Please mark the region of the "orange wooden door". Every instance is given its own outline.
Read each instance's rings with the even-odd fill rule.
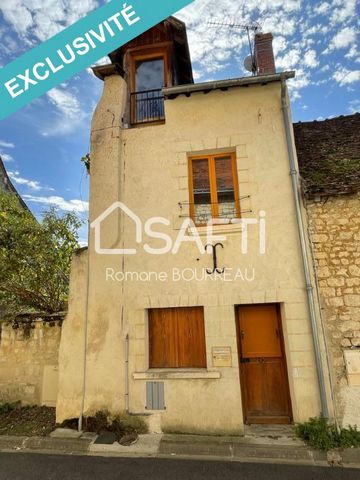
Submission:
[[[237,323],[239,351],[240,375],[245,423],[290,423],[292,419],[290,396],[280,319],[277,305],[256,305],[252,306],[242,306],[238,308]]]

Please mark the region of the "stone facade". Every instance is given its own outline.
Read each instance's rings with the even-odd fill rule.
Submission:
[[[55,406],[57,391],[58,359],[58,354],[61,335],[62,316],[48,319],[37,318],[0,324],[0,403],[20,401],[24,404],[35,405],[44,405]]]
[[[298,123],[294,125],[295,140],[308,218],[310,240],[312,245],[322,313],[328,349],[328,360],[332,377],[333,393],[335,400],[335,413],[340,423],[345,424],[360,425],[360,198],[359,194],[360,188],[360,113],[321,121]]]
[[[353,195],[329,198],[325,201],[308,202],[307,209],[309,224],[309,232],[312,243],[318,281],[321,305],[324,319],[329,350],[329,361],[332,371],[334,392],[336,400],[338,419],[344,423],[359,423],[360,417],[360,387],[348,386],[344,356],[344,349],[358,349],[360,356],[360,193]],[[354,411],[351,398],[357,395],[357,404]]]

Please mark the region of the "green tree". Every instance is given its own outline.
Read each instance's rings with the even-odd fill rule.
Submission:
[[[15,195],[0,192],[0,308],[5,314],[33,311],[52,313],[63,311],[66,307],[68,292],[71,258],[75,249],[79,247],[77,231],[82,223],[74,213],[67,213],[62,216],[58,216],[55,210],[51,209],[44,214],[41,223],[37,222],[30,212],[23,209]]]

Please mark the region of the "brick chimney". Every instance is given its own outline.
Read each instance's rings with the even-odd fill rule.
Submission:
[[[257,74],[260,75],[272,74],[276,73],[274,57],[273,49],[272,44],[273,37],[271,33],[259,33],[255,35],[255,57],[257,68]]]

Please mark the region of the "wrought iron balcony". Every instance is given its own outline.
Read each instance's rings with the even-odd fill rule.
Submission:
[[[134,125],[163,121],[165,119],[164,102],[164,97],[162,93],[162,89],[158,89],[154,90],[150,90],[131,93],[131,123]]]

